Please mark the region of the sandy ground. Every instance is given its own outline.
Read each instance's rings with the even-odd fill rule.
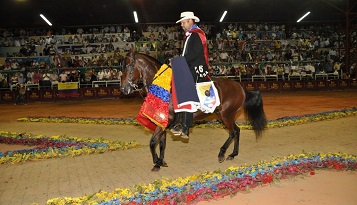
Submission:
[[[38,184],[38,189],[22,196],[21,191],[30,192],[23,189],[24,178],[13,176],[9,179],[9,172],[20,169],[26,170],[29,166],[34,167],[49,163],[70,163],[74,160],[96,159],[99,155],[83,156],[64,160],[54,159],[17,165],[0,165],[0,174],[0,204],[30,204],[34,202],[43,203],[48,199],[61,196],[80,196],[84,193],[92,193],[101,189],[110,191],[117,187],[124,188],[139,183],[149,183],[158,178],[163,177],[176,178],[218,169],[222,169],[243,164],[254,164],[261,160],[269,160],[273,157],[299,153],[303,151],[316,152],[344,152],[357,155],[357,116],[339,119],[288,127],[270,129],[266,131],[262,139],[256,143],[252,130],[241,130],[241,138],[240,155],[233,161],[221,163],[217,162],[218,150],[228,135],[224,129],[199,128],[193,129],[188,143],[172,137],[168,137],[168,144],[165,158],[170,167],[161,170],[158,174],[149,173],[152,165],[149,149],[136,149],[103,154],[101,159],[114,154],[122,154],[138,162],[131,165],[121,167],[122,173],[111,179],[105,178],[105,168],[101,169],[103,176],[93,179],[90,171],[99,171],[94,167],[88,168],[88,177],[91,182],[91,189],[78,191],[58,192],[42,195],[38,193],[42,187]],[[33,103],[17,106],[6,104],[0,106],[0,130],[4,131],[25,132],[50,136],[64,134],[72,136],[97,138],[102,137],[125,141],[135,140],[142,144],[147,145],[150,138],[150,133],[137,126],[94,125],[39,123],[21,123],[16,121],[17,118],[29,116],[103,117],[135,117],[142,103],[142,99],[117,99],[116,100],[72,101]],[[288,180],[256,188],[247,193],[239,193],[235,196],[208,202],[200,202],[199,204],[323,204],[333,205],[338,204],[357,205],[357,172],[347,172],[318,171],[316,175]],[[341,91],[302,92],[290,93],[263,93],[264,107],[268,119],[273,120],[282,117],[309,114],[355,107],[357,106],[357,90]],[[0,151],[23,148],[18,146],[0,144]],[[237,121],[244,121],[244,115],[237,115]],[[135,174],[130,173],[132,169],[136,170]],[[183,153],[178,159],[177,153]],[[67,185],[58,183],[58,187]],[[119,160],[112,163],[123,163]],[[33,179],[25,178],[32,183]],[[133,156],[141,156],[139,160]],[[123,182],[123,178],[131,179]],[[119,183],[111,183],[117,179]],[[37,176],[39,180],[44,180]]]

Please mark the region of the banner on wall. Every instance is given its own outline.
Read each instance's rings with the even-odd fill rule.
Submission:
[[[270,86],[268,85],[271,83],[267,82],[257,82],[256,85],[257,90],[262,91],[267,91],[268,90]]]
[[[327,89],[327,81],[325,80],[319,80],[315,81],[316,83],[316,89],[320,90]]]
[[[111,91],[110,93],[111,88],[109,87],[98,87],[100,88],[96,88],[96,94],[98,98],[106,98],[110,97],[110,95]]]
[[[15,102],[15,92],[7,91],[1,91],[0,94],[0,101],[3,102]]]
[[[279,81],[275,82],[272,82],[268,84],[268,91],[280,91],[282,86],[281,82]]]
[[[111,97],[120,97],[121,95],[120,87],[113,87],[110,92],[111,92]]]
[[[292,83],[289,81],[283,81],[282,84],[281,89],[285,91],[290,90],[292,90]]]
[[[350,80],[346,79],[343,79],[339,80],[339,87],[342,88],[346,88],[350,87]]]
[[[292,81],[291,83],[292,89],[297,90],[297,91],[305,89],[305,84],[301,81]]]
[[[78,90],[78,82],[68,82],[64,83],[58,83],[58,97],[79,97]]]
[[[353,88],[357,88],[357,79],[352,79],[350,82],[350,87]]]
[[[94,98],[98,97],[96,95],[96,89],[94,88],[81,88],[80,91],[81,97],[84,98]]]
[[[333,90],[338,88],[338,82],[340,81],[336,80],[329,80],[328,79],[327,84],[328,89]]]
[[[56,95],[54,90],[53,90],[47,89],[49,90],[40,90],[41,92],[40,91],[42,101],[50,101],[54,100]]]
[[[315,90],[316,88],[316,82],[314,81],[306,81],[305,84],[305,89],[308,90]]]
[[[248,90],[249,91],[257,90],[256,89],[256,83],[252,82],[243,82],[245,83],[241,83],[244,89]]]
[[[39,90],[30,90],[26,92],[27,98],[27,100],[32,101],[40,101],[41,99],[41,91]]]

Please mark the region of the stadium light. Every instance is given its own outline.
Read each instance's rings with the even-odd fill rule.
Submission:
[[[138,23],[138,19],[137,12],[135,11],[133,12],[134,18],[136,23]]]
[[[224,11],[224,12],[221,17],[220,20],[221,23],[225,17],[227,13],[227,11]]]
[[[310,14],[310,11],[308,12],[299,19],[298,18],[297,23],[304,19],[306,16]]]
[[[42,14],[40,14],[40,17],[50,26],[52,26],[52,23]]]

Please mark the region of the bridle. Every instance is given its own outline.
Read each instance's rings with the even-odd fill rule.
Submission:
[[[135,69],[135,65],[136,57],[134,53],[131,58],[131,56],[126,56],[126,58],[130,58],[131,59],[131,63],[126,65],[125,68],[125,69],[129,71],[129,79],[127,79],[129,84],[134,90],[133,89],[134,93],[136,91],[140,92],[143,88],[139,88],[139,86],[135,83],[134,83],[132,79],[133,79],[133,77]],[[138,68],[140,75],[139,79],[143,78],[142,77],[142,72],[140,68]]]
[[[151,82],[143,82],[143,86],[141,89],[137,84],[133,83],[132,79],[134,74],[136,57],[134,52],[134,54],[131,55],[133,56],[126,56],[126,57],[131,59],[132,63],[125,65],[125,69],[129,71],[129,79],[127,79],[128,82],[130,86],[134,89],[133,92],[139,92],[142,97],[144,98],[141,92],[142,90],[146,89],[146,91],[148,91],[148,87],[153,83]],[[157,78],[169,68],[168,66],[167,68],[153,78],[153,81]],[[140,67],[138,67],[138,70],[140,75],[139,79],[142,79],[142,71]]]

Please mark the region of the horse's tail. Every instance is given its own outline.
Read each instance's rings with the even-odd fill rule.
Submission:
[[[259,91],[249,91],[245,90],[246,99],[245,100],[244,105],[244,109],[245,115],[247,119],[252,126],[255,132],[256,136],[257,139],[261,137],[264,129],[266,127],[267,121],[266,116],[264,112],[263,105],[263,103],[261,95]]]

